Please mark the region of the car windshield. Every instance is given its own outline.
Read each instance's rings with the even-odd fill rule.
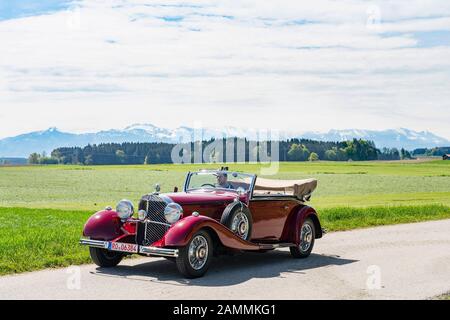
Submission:
[[[209,189],[234,190],[238,192],[245,192],[249,191],[252,187],[255,176],[253,175],[234,172],[226,171],[200,171],[192,173],[188,176],[188,180],[186,186],[186,191],[190,190],[203,189]]]

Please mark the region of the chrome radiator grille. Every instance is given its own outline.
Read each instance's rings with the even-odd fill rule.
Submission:
[[[143,245],[150,245],[155,242],[161,239],[168,230],[170,226],[166,224],[149,221],[145,223],[145,238],[143,242]]]
[[[161,239],[168,230],[170,226],[166,221],[164,217],[164,210],[166,206],[166,202],[157,195],[153,194],[150,194],[143,197],[142,198],[139,204],[139,210],[145,210],[147,213],[147,219],[143,222],[139,222],[136,235],[136,243],[147,246]]]
[[[143,197],[139,205],[139,210],[145,210],[147,213],[147,218],[153,221],[164,223],[166,223],[164,216],[164,210],[167,204],[164,200],[157,195],[151,194]]]

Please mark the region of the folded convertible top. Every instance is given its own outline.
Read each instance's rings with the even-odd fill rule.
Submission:
[[[317,179],[290,180],[286,180],[266,179],[257,177],[255,186],[255,190],[274,191],[279,191],[291,194],[300,198],[310,195],[317,187]]]

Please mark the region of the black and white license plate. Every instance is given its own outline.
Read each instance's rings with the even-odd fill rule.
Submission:
[[[116,251],[134,253],[138,253],[138,245],[136,244],[125,243],[115,242],[111,242],[109,245],[109,250]]]

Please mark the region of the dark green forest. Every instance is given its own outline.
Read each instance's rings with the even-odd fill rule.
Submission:
[[[54,149],[50,156],[34,153],[29,156],[29,164],[73,164],[96,165],[119,164],[155,164],[172,163],[172,151],[176,145],[168,143],[106,143],[90,145],[83,147],[65,147]],[[412,157],[407,150],[387,149],[378,150],[373,142],[361,139],[357,139],[341,142],[327,142],[304,139],[291,139],[278,142],[279,161],[315,161],[319,160],[338,161],[398,160]],[[184,162],[194,162],[194,156],[195,150],[200,150],[207,159],[203,159],[204,162],[232,162],[265,161],[259,155],[271,156],[271,152],[277,152],[274,142],[263,143],[244,139],[235,138],[226,140],[213,140],[184,144],[185,149],[180,151],[177,156],[184,157]],[[210,148],[214,143],[217,148]]]
[[[425,148],[420,148],[416,149],[413,151],[413,155],[433,156],[442,156],[445,154],[450,154],[450,147],[436,147],[434,148],[429,148],[431,149]]]

